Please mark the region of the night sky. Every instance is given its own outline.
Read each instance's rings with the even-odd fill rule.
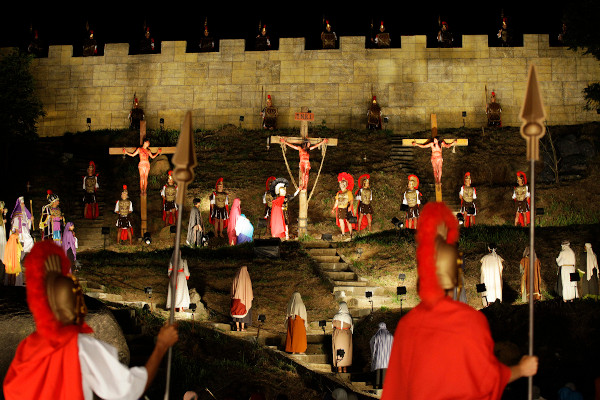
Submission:
[[[85,36],[86,20],[94,31],[97,40],[102,43],[119,43],[136,42],[141,38],[145,21],[151,28],[152,36],[159,40],[196,40],[203,31],[204,18],[208,17],[209,31],[217,38],[250,40],[257,35],[259,23],[266,24],[270,37],[305,37],[308,43],[319,42],[324,18],[329,20],[338,36],[370,36],[370,25],[373,21],[375,31],[383,19],[388,31],[392,36],[419,34],[436,34],[438,27],[438,17],[449,22],[450,29],[456,34],[481,34],[494,35],[500,27],[502,9],[516,33],[559,33],[562,11],[560,7],[548,7],[546,2],[540,9],[529,1],[488,1],[469,2],[459,1],[435,2],[421,0],[413,2],[402,1],[390,2],[363,2],[359,7],[353,2],[294,2],[290,1],[246,2],[242,5],[237,5],[233,2],[212,2],[213,6],[203,7],[204,2],[193,2],[194,6],[180,6],[176,9],[172,6],[180,2],[167,2],[157,6],[139,2],[136,7],[113,2],[82,3],[72,7],[55,6],[58,2],[36,6],[31,3],[19,5],[15,12],[2,12],[0,16],[0,47],[24,45],[29,39],[29,30],[31,25],[39,30],[41,38],[48,44],[79,45]]]

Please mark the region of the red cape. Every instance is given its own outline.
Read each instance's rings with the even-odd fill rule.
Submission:
[[[276,237],[285,238],[285,221],[282,207],[285,200],[285,196],[279,196],[272,201],[270,225],[272,237]]]

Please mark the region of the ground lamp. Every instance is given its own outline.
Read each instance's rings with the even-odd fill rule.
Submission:
[[[464,223],[464,217],[462,213],[458,213],[457,212],[456,217],[459,223],[459,225],[463,225]]]
[[[396,228],[401,229],[404,227],[404,222],[396,217],[393,217],[391,221],[391,222]]]
[[[239,116],[239,126],[241,130],[242,124],[242,123],[244,120],[244,116]]]
[[[106,248],[106,238],[110,233],[110,227],[102,227],[101,230],[101,234],[103,235],[104,241],[104,251]]]
[[[150,245],[152,243],[151,236],[150,232],[145,232],[143,235],[143,243],[147,244],[145,245]]]
[[[260,323],[258,327],[256,339],[258,343],[259,333],[260,335],[260,329],[266,320],[266,316],[263,314],[259,314],[258,319],[259,323]]]
[[[170,232],[171,234],[175,234],[177,230],[177,226],[173,225],[171,225],[170,228]]]
[[[319,326],[323,331],[324,335],[325,334],[326,320],[320,320],[319,322]]]
[[[89,132],[91,129],[91,118],[87,117],[86,120],[86,122],[88,130]]]
[[[371,314],[373,311],[373,301],[372,296],[373,298],[373,292],[371,291],[365,291],[365,295],[368,301],[370,302],[371,306]]]
[[[161,131],[164,130],[164,118],[160,118],[159,123],[160,123],[160,127]]]
[[[151,302],[152,294],[152,287],[148,286],[144,288],[144,291],[146,295],[147,295],[150,303],[150,310],[152,310],[152,300]]]
[[[333,239],[332,234],[322,234],[321,237],[322,240],[327,241],[332,241]]]
[[[481,284],[476,284],[476,289],[477,293],[485,293],[486,291],[486,287],[485,283],[479,283]],[[486,302],[486,306],[488,305],[487,296],[484,294],[482,294],[482,298],[485,298]]]
[[[197,307],[196,303],[189,303],[189,308],[192,312],[192,330],[194,326],[194,313],[197,308]]]
[[[398,277],[400,282],[398,286],[397,287],[397,298],[399,298],[401,305],[401,317],[402,315],[403,307],[402,309],[403,303],[402,305],[403,298],[399,296],[401,296],[406,295],[407,291],[407,289],[405,285],[403,285],[406,278],[406,274],[402,273],[400,273]]]
[[[364,250],[362,249],[364,248],[360,248],[360,247],[356,249],[356,251],[358,255],[358,258],[359,260]]]

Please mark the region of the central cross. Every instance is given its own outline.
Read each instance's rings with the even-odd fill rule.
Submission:
[[[298,239],[307,233],[307,222],[308,198],[307,194],[308,180],[308,176],[310,168],[309,159],[309,151],[317,147],[324,146],[337,146],[337,138],[329,138],[325,139],[308,137],[308,121],[314,121],[314,114],[309,112],[308,107],[302,107],[300,112],[295,114],[295,120],[300,122],[300,137],[270,136],[270,144],[280,144],[284,152],[286,145],[299,151],[300,157],[300,163],[299,180],[300,184],[299,199],[298,230]],[[316,180],[313,186],[313,191],[316,184]],[[285,160],[287,165],[287,158]]]

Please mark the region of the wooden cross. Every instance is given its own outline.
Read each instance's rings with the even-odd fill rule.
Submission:
[[[409,146],[422,145],[426,143],[432,143],[433,138],[437,138],[437,119],[436,114],[431,114],[431,125],[432,139],[402,139],[402,146]],[[436,165],[439,170],[439,181],[435,182],[436,201],[441,202],[442,200],[441,178],[442,166],[441,161],[439,161],[432,156],[432,162],[434,170],[434,178],[436,175]],[[447,138],[439,142],[441,148],[451,146],[449,145],[458,146],[468,146],[468,139],[449,139]],[[438,161],[438,166],[433,162]],[[433,147],[432,152],[433,154]],[[441,152],[440,157],[441,159]]]
[[[313,145],[320,143],[323,139],[321,138],[308,138],[308,121],[314,121],[314,114],[309,112],[308,111],[308,107],[302,107],[300,113],[295,113],[295,120],[300,121],[300,137],[293,137],[271,136],[270,141],[271,144],[280,144],[282,147],[286,145],[279,140],[283,137],[287,143],[298,145],[306,141]],[[299,196],[298,232],[298,238],[300,238],[307,233],[307,214],[308,206],[307,187],[300,189]],[[337,138],[328,138],[327,140],[326,146],[337,146],[338,141]],[[302,172],[300,169],[299,174],[299,181],[302,181]]]
[[[143,235],[147,230],[147,195],[144,193],[140,193],[140,202],[141,224],[141,234]],[[123,156],[125,155],[124,151],[130,153],[134,152],[138,147],[110,147],[109,150],[109,155],[119,155]],[[161,154],[174,154],[177,147],[161,147]],[[148,147],[148,150],[155,154],[159,149],[159,147]]]

